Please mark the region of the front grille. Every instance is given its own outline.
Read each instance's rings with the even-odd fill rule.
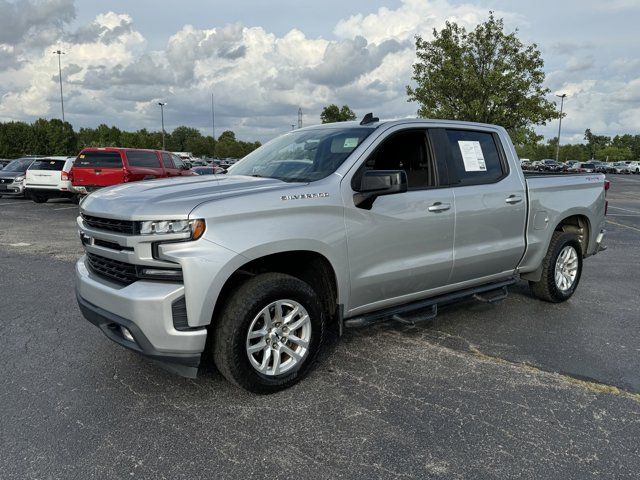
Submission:
[[[137,266],[128,263],[122,262],[90,253],[87,253],[88,264],[92,271],[98,274],[125,285],[130,285],[139,279]]]
[[[98,230],[103,230],[134,235],[138,233],[137,222],[124,220],[119,220],[97,217],[82,214],[82,218],[87,225]]]

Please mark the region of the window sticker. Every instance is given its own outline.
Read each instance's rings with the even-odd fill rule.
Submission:
[[[357,147],[359,138],[358,140],[357,136],[356,138],[345,138],[343,147],[346,148],[353,148]]]
[[[464,164],[465,171],[469,172],[480,171],[485,171],[487,170],[483,153],[481,147],[480,142],[476,141],[458,141],[459,146]]]

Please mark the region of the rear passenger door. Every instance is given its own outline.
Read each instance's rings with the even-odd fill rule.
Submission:
[[[455,208],[454,263],[450,283],[453,284],[514,271],[524,252],[526,215],[525,186],[521,177],[514,169],[510,169],[499,135],[491,130],[454,128],[433,130],[431,134],[435,142],[446,147],[449,179],[453,192]]]

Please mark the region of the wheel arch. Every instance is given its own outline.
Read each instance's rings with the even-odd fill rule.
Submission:
[[[308,283],[318,295],[330,323],[339,319],[338,310],[340,295],[340,288],[336,270],[330,260],[323,254],[313,250],[287,250],[267,254],[251,259],[236,269],[226,280],[220,291],[215,304],[211,320],[211,325],[215,323],[217,317],[225,302],[237,287],[251,277],[262,273],[273,272],[288,274]]]

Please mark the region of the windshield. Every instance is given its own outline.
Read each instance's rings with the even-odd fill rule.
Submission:
[[[286,134],[271,141],[251,153],[227,171],[232,175],[243,175],[274,178],[289,182],[309,182],[319,180],[333,173],[346,159],[358,145],[373,132],[373,128],[352,127],[337,129],[321,129],[296,131]]]
[[[3,172],[22,172],[26,171],[29,166],[35,159],[26,158],[28,159],[17,159],[9,163],[3,170]]]

